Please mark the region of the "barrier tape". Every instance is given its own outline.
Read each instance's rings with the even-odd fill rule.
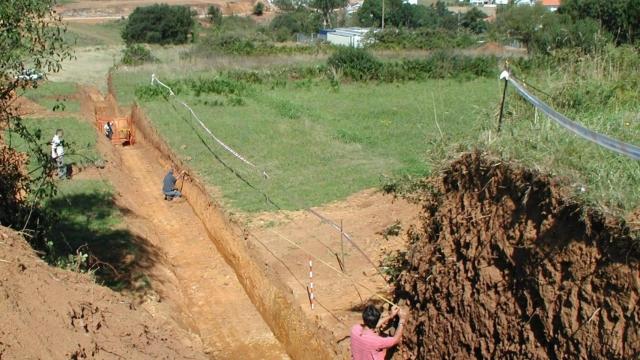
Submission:
[[[151,74],[151,84],[154,85],[157,83],[168,90],[170,95],[174,97],[178,103],[179,103],[183,106],[190,112],[192,116],[207,133],[221,146],[230,153],[243,162],[248,165],[254,168],[257,168],[255,164],[252,163],[245,158],[237,152],[227,145],[214,135],[211,131],[200,119],[191,107],[177,97],[171,88],[159,80],[155,74]],[[262,171],[262,175],[266,178],[268,178],[268,174],[264,171]]]
[[[585,139],[610,150],[629,157],[635,160],[640,160],[640,147],[627,143],[618,140],[591,130],[570,119],[564,115],[556,111],[550,106],[532,94],[507,71],[503,71],[500,76],[500,80],[504,80],[513,85],[518,93],[527,101],[540,110],[562,127]]]
[[[358,282],[349,275],[344,273],[327,262],[323,260],[292,240],[286,237],[280,233],[272,229],[268,229],[266,230],[291,244],[292,245],[305,253],[310,257],[314,259],[322,264],[331,270],[335,272],[341,277],[351,282],[354,286],[358,286],[366,290],[373,295],[377,297],[383,301],[391,305],[396,305],[392,301],[381,295],[376,291]],[[257,239],[256,235],[250,234],[252,235]]]

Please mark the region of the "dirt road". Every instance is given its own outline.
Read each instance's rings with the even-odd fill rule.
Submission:
[[[288,359],[283,347],[274,336],[240,285],[233,270],[227,265],[208,237],[205,229],[186,201],[165,201],[161,193],[161,181],[166,170],[156,159],[153,150],[141,143],[134,146],[115,149],[116,156],[120,159],[119,167],[107,175],[118,191],[119,201],[133,213],[127,215],[147,222],[147,228],[151,230],[148,239],[164,252],[180,284],[181,289],[188,301],[187,308],[210,355],[217,359]]]

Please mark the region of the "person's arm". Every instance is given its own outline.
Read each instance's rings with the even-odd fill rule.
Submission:
[[[399,343],[402,337],[406,315],[403,311],[398,309],[396,312],[399,317],[399,324],[393,337],[381,337],[378,345],[380,349],[388,348],[392,347]]]
[[[380,319],[376,327],[378,329],[382,329],[397,315],[399,310],[397,306],[393,306],[389,315],[385,317]]]

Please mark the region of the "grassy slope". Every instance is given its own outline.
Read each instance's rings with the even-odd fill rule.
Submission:
[[[365,188],[380,185],[382,175],[392,176],[401,174],[424,175],[430,170],[423,165],[432,146],[442,146],[441,136],[434,119],[436,115],[445,139],[463,139],[473,136],[476,122],[486,109],[496,106],[500,87],[497,81],[484,79],[470,82],[444,81],[398,84],[361,84],[343,85],[337,93],[324,83],[305,86],[303,82],[273,89],[259,85],[245,98],[246,104],[242,106],[213,106],[204,104],[205,97],[182,96],[217,136],[269,173],[271,178],[265,181],[255,172],[233,159],[211,141],[213,150],[252,183],[268,193],[276,202],[288,209],[313,206],[340,199]],[[205,179],[219,187],[231,207],[245,211],[272,210],[257,193],[245,185],[210,155],[184,120],[189,115],[182,109],[177,113],[162,98],[144,104],[145,110],[168,141]],[[120,73],[115,78],[121,101],[129,101],[136,86],[147,81],[147,74]],[[218,99],[211,95],[209,100]]]
[[[100,46],[121,45],[123,42],[121,36],[121,31],[124,26],[124,22],[118,20],[101,23],[93,24],[77,22],[67,22],[67,31],[65,35],[65,40],[72,45],[80,47],[93,46]]]
[[[75,112],[80,112],[80,102],[72,97],[77,91],[77,85],[73,83],[69,82],[40,81],[36,88],[30,88],[25,91],[24,96],[37,103],[47,110],[53,110],[55,106],[59,106],[58,111]]]
[[[68,163],[87,164],[92,163],[100,157],[95,148],[96,140],[96,130],[87,122],[70,117],[44,118],[31,118],[23,120],[27,127],[41,132],[41,142],[43,147],[46,151],[50,151],[49,143],[56,129],[60,128],[64,130],[64,137],[66,145],[66,157],[65,161]],[[19,149],[24,148],[19,137],[12,136],[13,146]]]

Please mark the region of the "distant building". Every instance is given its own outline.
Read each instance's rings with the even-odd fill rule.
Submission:
[[[560,7],[561,3],[561,1],[559,0],[544,0],[540,1],[541,5],[545,7],[551,11],[555,11]]]
[[[354,47],[358,48],[364,46],[365,35],[371,30],[366,28],[351,27],[349,28],[341,28],[321,30],[319,34],[319,37],[324,39],[326,35],[326,41],[332,44],[337,45]]]

